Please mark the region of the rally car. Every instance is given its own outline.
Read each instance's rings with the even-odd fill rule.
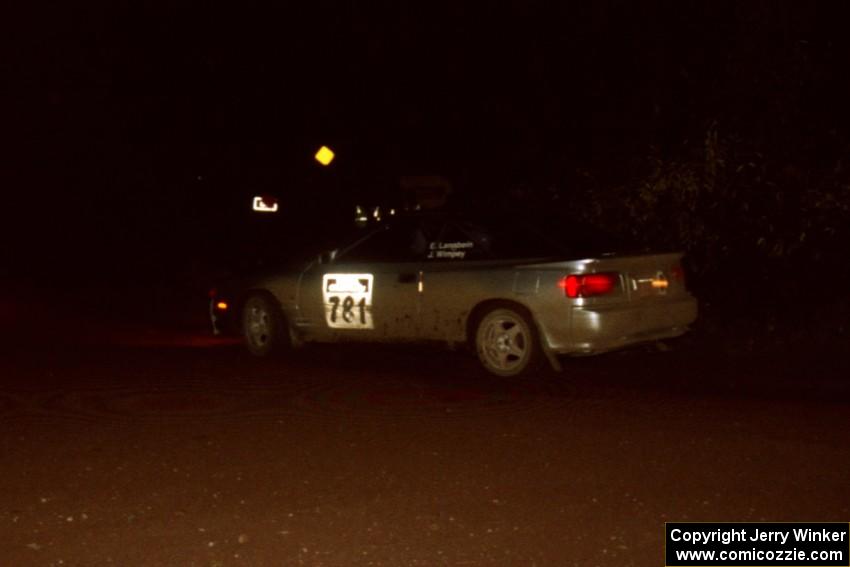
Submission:
[[[547,362],[559,369],[559,355],[600,353],[642,342],[676,337],[684,333],[697,317],[697,302],[686,288],[680,253],[617,253],[542,237],[532,228],[524,229],[505,219],[490,222],[454,216],[400,216],[295,266],[226,282],[210,292],[210,312],[215,333],[234,332],[242,335],[249,352],[261,357],[309,342],[359,341],[364,342],[435,341],[472,346],[484,368],[496,376],[511,377],[536,373]]]

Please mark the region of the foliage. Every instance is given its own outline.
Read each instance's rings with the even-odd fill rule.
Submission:
[[[850,276],[847,245],[850,234],[850,172],[842,159],[818,167],[776,157],[724,132],[715,121],[706,129],[700,146],[666,156],[656,147],[636,165],[628,180],[611,186],[599,180],[603,175],[581,169],[568,181],[556,182],[537,193],[537,204],[541,209],[559,205],[564,216],[579,217],[581,221],[616,230],[637,246],[685,251],[694,286],[728,301],[733,296],[750,304],[757,299],[774,306],[779,298],[805,304],[829,289],[845,294]],[[818,282],[816,292],[811,282]]]

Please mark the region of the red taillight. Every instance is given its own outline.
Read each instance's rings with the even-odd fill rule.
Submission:
[[[620,276],[616,273],[595,273],[593,274],[574,274],[566,276],[559,281],[559,286],[563,288],[566,296],[570,298],[589,297],[603,295],[610,293],[615,290]]]
[[[581,288],[581,276],[571,275],[561,279],[561,287],[564,288],[566,296],[571,298],[575,298],[579,296]]]
[[[208,295],[210,299],[214,299],[216,297],[217,293],[217,292],[216,288],[211,288],[208,293]]]
[[[581,295],[586,296],[602,295],[607,294],[614,290],[618,278],[616,274],[590,274],[585,276],[581,292]]]

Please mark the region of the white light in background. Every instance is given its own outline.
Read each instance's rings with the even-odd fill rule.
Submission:
[[[278,203],[276,198],[268,196],[254,196],[252,203],[252,209],[256,212],[273,213],[278,211]]]
[[[355,224],[359,227],[364,227],[368,222],[368,217],[365,212],[361,206],[357,205],[355,208]]]

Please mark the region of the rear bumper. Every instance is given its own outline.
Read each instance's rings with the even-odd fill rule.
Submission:
[[[696,319],[698,310],[696,299],[691,296],[669,300],[649,302],[635,306],[573,307],[571,311],[569,340],[561,342],[547,336],[550,350],[558,354],[589,354],[611,350],[642,342],[675,337],[684,334]]]

